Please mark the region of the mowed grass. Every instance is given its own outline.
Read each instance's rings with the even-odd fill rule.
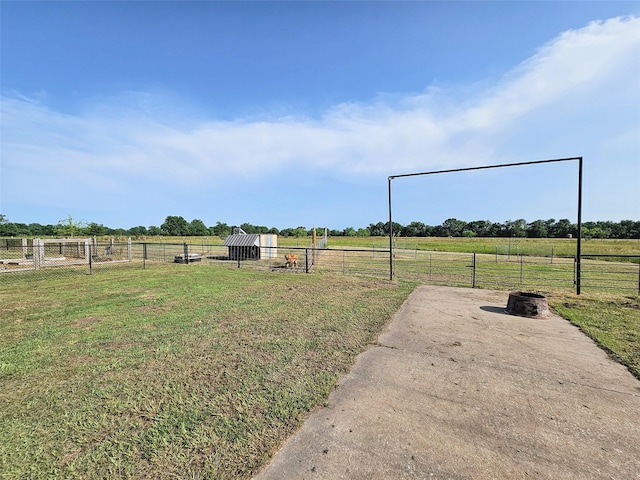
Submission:
[[[302,422],[313,408],[324,403],[340,374],[348,370],[357,355],[372,343],[413,288],[411,283],[398,283],[335,275],[297,275],[196,265],[178,265],[150,270],[122,268],[105,270],[93,275],[71,269],[34,272],[0,278],[0,465],[3,478],[249,478],[274,452],[280,443]]]
[[[562,316],[581,328],[582,331],[593,339],[615,359],[628,367],[635,376],[640,379],[640,297],[609,293],[590,293],[582,295],[556,293],[549,295],[549,302],[553,309]]]

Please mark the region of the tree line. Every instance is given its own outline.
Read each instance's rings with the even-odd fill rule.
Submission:
[[[4,215],[0,214],[0,237],[38,237],[61,236],[65,237],[88,236],[129,236],[139,238],[149,236],[217,236],[223,238],[231,234],[235,227],[219,221],[213,226],[207,226],[200,218],[188,221],[181,216],[168,216],[160,226],[138,226],[127,229],[119,228],[110,228],[94,222],[75,221],[70,216],[54,225],[29,224],[10,222]],[[393,221],[393,235],[403,237],[518,237],[541,238],[564,238],[577,236],[577,225],[566,219],[536,220],[530,223],[523,219],[494,222],[486,220],[479,220],[468,222],[454,218],[446,219],[441,225],[432,226],[416,221],[403,225]],[[582,238],[621,239],[640,239],[640,221],[624,220],[618,222],[607,221],[583,222],[582,229]],[[348,227],[342,230],[327,229],[329,236],[389,236],[388,222],[370,223],[368,227],[358,228]],[[281,229],[244,223],[238,226],[247,233],[272,234],[297,237],[310,236],[313,230],[302,226]],[[317,227],[318,235],[324,234],[325,227]]]

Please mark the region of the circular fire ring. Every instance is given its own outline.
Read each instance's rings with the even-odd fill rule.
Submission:
[[[549,310],[547,300],[545,296],[533,293],[516,291],[510,293],[506,310],[509,314],[531,318],[546,318],[549,314]]]

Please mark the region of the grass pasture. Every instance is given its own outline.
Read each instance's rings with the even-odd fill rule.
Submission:
[[[0,468],[3,478],[62,478],[69,479],[126,478],[249,478],[317,404],[323,404],[340,374],[348,370],[356,355],[373,341],[416,284],[317,270],[311,275],[291,275],[251,269],[233,269],[212,265],[165,264],[163,268],[141,269],[124,265],[88,276],[85,269],[70,270],[63,276],[52,270],[12,274],[11,282],[0,281]],[[577,325],[640,378],[640,297],[615,292],[576,294],[550,288],[545,292],[553,309]],[[374,261],[384,268],[389,258],[371,250],[349,264],[342,255],[331,260],[351,273]],[[518,263],[509,266],[518,277]]]
[[[396,237],[394,241],[394,248],[410,250],[488,254],[496,254],[496,248],[499,254],[543,256],[575,256],[577,239],[557,238],[495,238],[475,237],[471,238],[461,237]],[[640,255],[640,239],[582,239],[582,248],[583,254],[631,254]],[[348,247],[389,249],[389,237],[329,237],[328,242],[329,247]],[[278,238],[281,243],[286,239]]]
[[[340,373],[346,371],[357,354],[373,341],[408,294],[413,286],[344,276],[288,275],[194,265],[178,266],[147,271],[120,268],[91,275],[79,273],[62,277],[46,272],[25,272],[21,281],[0,285],[2,308],[0,330],[0,470],[5,478],[248,478],[317,404],[324,402]]]

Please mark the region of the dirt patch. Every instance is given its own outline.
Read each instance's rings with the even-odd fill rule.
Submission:
[[[76,327],[84,328],[89,327],[102,321],[104,318],[97,316],[88,316],[82,317],[77,319],[71,323],[71,326]]]

